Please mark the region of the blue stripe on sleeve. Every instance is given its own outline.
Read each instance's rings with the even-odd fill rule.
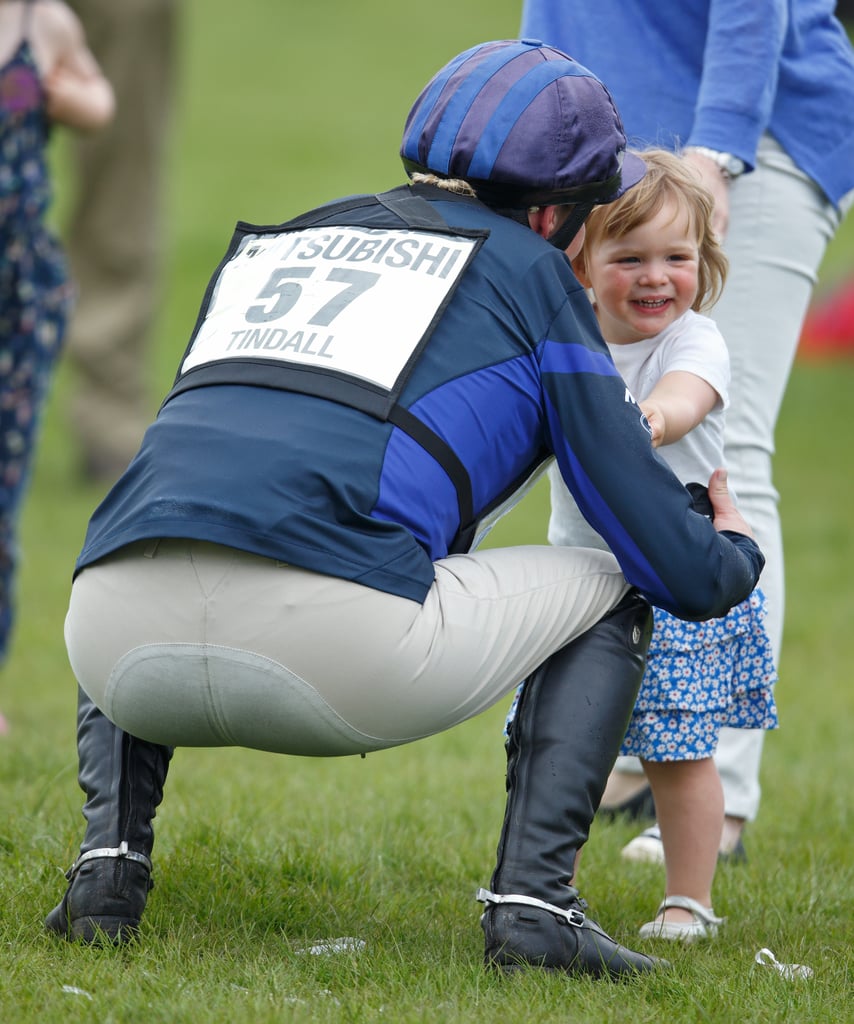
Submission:
[[[611,377],[620,375],[607,351],[598,351],[581,344],[558,344],[547,341],[539,347],[541,369],[543,373],[591,373]]]
[[[609,546],[617,558],[627,580],[662,607],[673,607],[675,603],[673,596],[597,490],[582,468],[568,443],[563,451],[563,458],[557,460],[563,472],[568,462],[570,469],[573,495],[581,508],[592,518],[598,532],[607,534]]]

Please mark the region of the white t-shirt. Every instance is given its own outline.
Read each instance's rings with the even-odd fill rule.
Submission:
[[[719,401],[703,421],[677,442],[659,447],[656,451],[668,464],[683,484],[697,482],[706,486],[713,470],[723,464],[724,413],[727,406],[730,375],[729,355],[724,339],[713,320],[689,310],[660,334],[632,344],[608,346],[615,364],[630,392],[637,401],[645,399],[662,376],[668,372],[683,371],[692,373],[708,382],[718,393]],[[606,548],[604,541],[583,518],[554,463],[549,470],[552,504],[548,535],[549,542],[556,545]]]

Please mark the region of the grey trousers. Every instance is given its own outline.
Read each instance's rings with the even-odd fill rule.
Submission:
[[[237,745],[283,753],[322,756],[353,754],[402,744],[445,730],[487,709],[507,694],[549,656],[588,629],[617,604],[629,588],[615,559],[608,552],[538,546],[495,549],[448,557],[435,563],[435,580],[423,604],[337,578],[317,574],[226,547],[198,541],[166,540],[133,544],[81,572],[73,584],[64,633],[70,662],[79,684],[102,711],[121,728],[144,739],[171,746]]]

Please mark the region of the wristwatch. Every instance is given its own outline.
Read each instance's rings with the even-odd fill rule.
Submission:
[[[725,179],[731,180],[743,174],[746,167],[745,162],[733,154],[716,150],[702,146],[688,146],[684,152],[692,151],[703,155],[716,163]]]

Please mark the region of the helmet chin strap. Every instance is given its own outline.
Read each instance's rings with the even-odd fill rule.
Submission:
[[[564,251],[568,248],[586,220],[593,208],[594,203],[576,203],[566,220],[547,238],[548,242],[560,250]]]
[[[592,210],[595,204],[589,202],[574,204],[566,220],[548,237],[547,241],[563,252],[568,248]],[[524,226],[529,226],[528,215],[528,209],[510,208],[494,208],[496,213],[509,218]]]

